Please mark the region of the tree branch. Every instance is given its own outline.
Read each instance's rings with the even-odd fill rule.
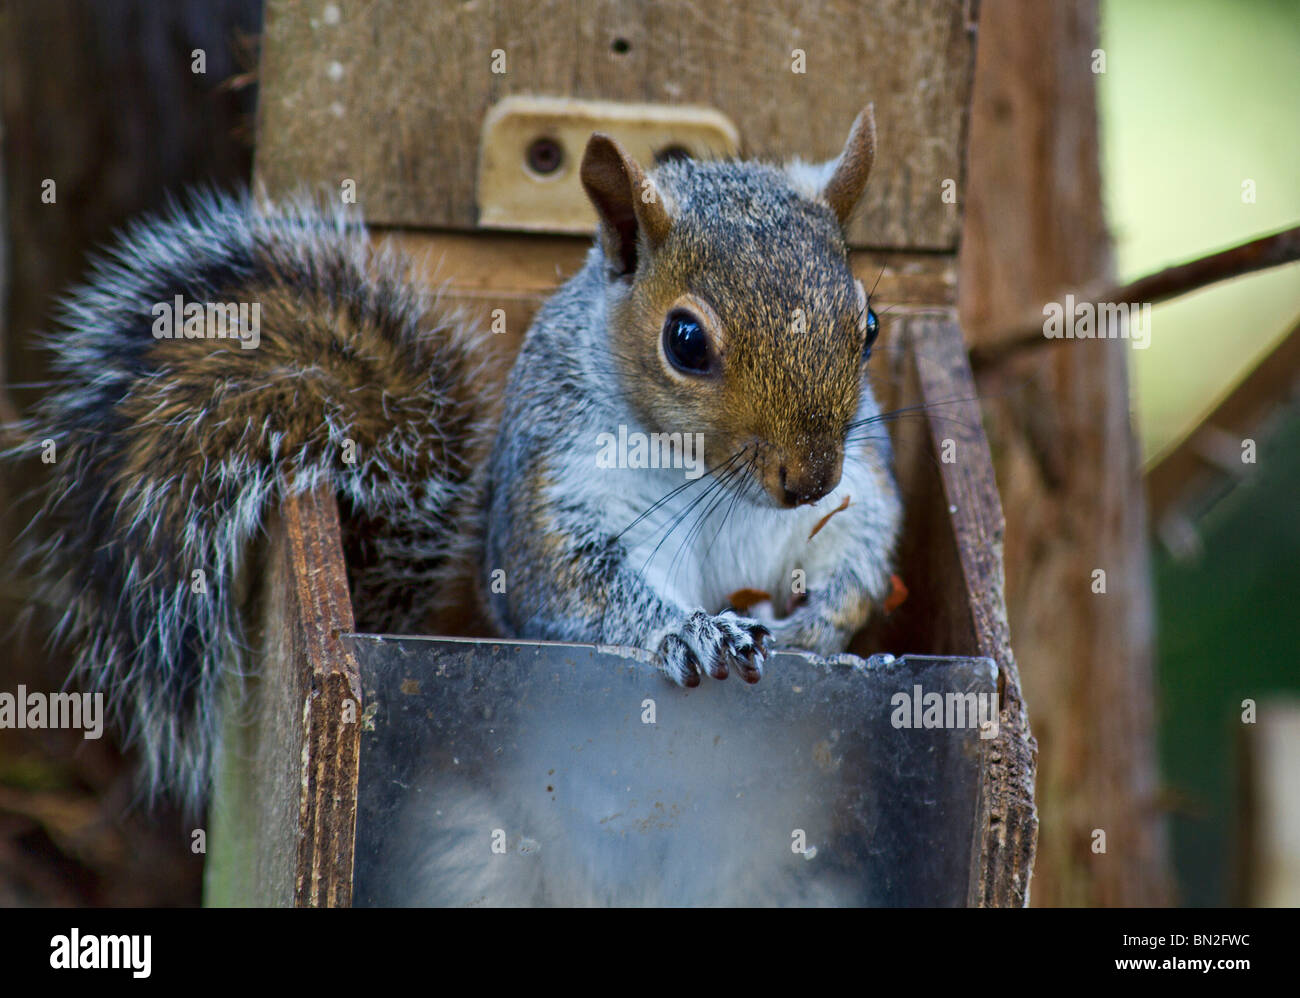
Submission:
[[[1074,296],[1077,302],[1090,302],[1095,306],[1119,302],[1155,304],[1219,282],[1260,270],[1300,260],[1300,225],[1260,238],[1150,274],[1125,285],[1093,284]],[[977,369],[987,368],[1029,348],[1054,341],[1044,335],[1042,310],[1035,315],[1026,317],[1022,323],[984,344],[973,347],[970,352],[971,365]]]

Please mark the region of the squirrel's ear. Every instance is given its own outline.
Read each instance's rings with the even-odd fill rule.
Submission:
[[[594,133],[587,144],[580,170],[581,183],[601,219],[601,237],[608,259],[620,275],[631,275],[637,268],[638,234],[644,234],[650,249],[658,248],[668,236],[673,224],[663,195],[637,162],[606,134]]]
[[[821,195],[830,206],[842,225],[846,223],[857,205],[865,188],[874,160],[876,133],[874,114],[874,105],[869,103],[857,116],[840,156],[834,163],[833,172],[822,188]]]

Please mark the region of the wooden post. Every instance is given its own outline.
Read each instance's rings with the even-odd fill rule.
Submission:
[[[1038,794],[1042,825],[1033,895],[1036,905],[1158,905],[1168,901],[1166,843],[1157,801],[1146,518],[1136,445],[1130,428],[1126,341],[1060,341],[981,369],[979,384],[1008,522],[1006,545],[1007,596],[1011,625],[1041,748]],[[981,7],[960,282],[961,315],[972,347],[996,346],[996,331],[1015,328],[1025,312],[1110,275],[1099,171],[1093,51],[1099,46],[1096,0],[1042,3],[1031,0],[985,0]],[[1092,851],[1098,830],[1106,834],[1106,853]],[[1104,571],[1105,593],[1093,592],[1096,571]]]
[[[212,811],[212,845],[206,875],[206,905],[348,906],[351,901],[362,700],[359,675],[354,658],[338,637],[354,628],[334,495],[322,491],[289,498],[269,531],[272,541],[264,595],[262,641],[242,698],[230,690],[227,729]]]

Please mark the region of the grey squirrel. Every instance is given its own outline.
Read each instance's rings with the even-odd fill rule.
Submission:
[[[135,223],[67,301],[51,344],[62,379],[25,427],[34,446],[54,442],[34,560],[44,602],[62,610],[56,631],[75,648],[78,674],[113,704],[143,751],[149,790],[170,789],[192,804],[206,796],[219,737],[219,685],[250,668],[241,605],[251,567],[248,551],[280,497],[330,484],[339,498],[358,626],[367,631],[414,632],[447,588],[472,575],[484,616],[498,636],[636,645],[658,654],[667,677],[686,686],[735,673],[755,683],[773,645],[839,653],[887,591],[901,512],[885,436],[866,432],[879,410],[864,374],[878,320],[850,267],[842,229],[859,201],[875,156],[871,107],[858,116],[841,155],[825,164],[670,159],[647,171],[605,135],[591,137],[580,179],[600,218],[599,235],[584,265],[537,312],[500,400],[482,397],[479,375],[490,340],[445,306],[392,250],[376,249],[362,226],[301,204],[269,209],[247,197],[201,196],[187,209]],[[159,334],[160,303],[257,303],[257,342]],[[624,440],[658,449],[663,461],[620,460]]]

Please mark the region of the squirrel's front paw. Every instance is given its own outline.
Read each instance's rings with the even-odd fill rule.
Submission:
[[[786,617],[770,622],[769,627],[775,647],[805,650],[824,656],[841,653],[847,645],[851,634],[842,632],[824,615],[812,607],[801,607]]]
[[[763,662],[768,653],[770,634],[768,628],[759,622],[727,610],[714,616],[699,609],[685,618],[680,627],[663,639],[658,649],[665,673],[675,682],[686,687],[698,686],[703,672],[716,679],[725,679],[734,665],[746,682],[755,683],[761,678]]]

